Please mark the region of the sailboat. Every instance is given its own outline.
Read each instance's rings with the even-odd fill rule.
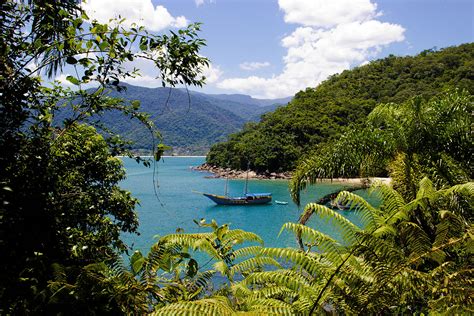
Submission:
[[[248,170],[245,185],[244,196],[229,196],[228,191],[228,178],[226,179],[225,190],[224,195],[219,195],[207,193],[201,193],[205,196],[210,199],[214,202],[219,205],[254,205],[270,203],[272,199],[272,193],[249,193],[248,190]]]

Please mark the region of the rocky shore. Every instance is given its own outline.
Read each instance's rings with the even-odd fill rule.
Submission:
[[[218,167],[204,163],[204,164],[192,168],[193,170],[210,172],[214,175],[207,177],[209,178],[218,178],[241,179],[245,179],[247,176],[247,172],[240,170],[235,170],[228,168],[224,168]],[[324,182],[333,182],[344,183],[352,185],[357,185],[362,184],[367,185],[374,182],[379,181],[386,184],[391,184],[391,178],[372,177],[370,178],[344,178],[322,179],[319,181]],[[248,171],[248,179],[278,179],[289,180],[292,176],[291,172],[275,173],[257,173],[254,171]]]
[[[277,173],[257,173],[254,171],[249,171],[235,170],[228,168],[224,168],[218,167],[204,163],[204,164],[193,168],[194,170],[210,172],[213,173],[212,178],[219,178],[240,179],[244,179],[248,176],[249,179],[287,179],[285,180],[291,179],[291,172]]]

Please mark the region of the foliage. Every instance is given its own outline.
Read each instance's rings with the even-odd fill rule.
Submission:
[[[314,88],[308,88],[304,91],[298,92],[289,104],[263,116],[260,123],[249,125],[240,132],[230,136],[227,142],[216,144],[210,151],[207,157],[207,163],[235,169],[246,169],[249,161],[252,169],[259,172],[288,171],[293,170],[301,158],[307,155],[320,144],[332,142],[345,132],[349,132],[365,124],[369,113],[380,103],[402,103],[420,94],[423,98],[430,98],[449,88],[466,89],[470,94],[474,93],[473,74],[474,44],[470,43],[435,51],[426,51],[416,56],[400,57],[390,56],[333,76]]]
[[[52,263],[52,276],[46,287],[38,293],[38,300],[31,307],[31,312],[53,314],[64,312],[65,306],[74,306],[73,310],[67,312],[72,315],[97,314],[162,314],[171,313],[177,309],[195,311],[202,314],[206,311],[219,310],[235,311],[235,304],[218,294],[229,293],[226,283],[213,285],[213,276],[219,271],[233,285],[235,276],[239,278],[270,265],[280,266],[273,258],[258,255],[262,246],[252,246],[235,249],[235,247],[246,242],[264,243],[256,234],[239,230],[232,230],[226,225],[219,226],[213,221],[209,225],[202,219],[199,226],[211,228],[213,232],[194,234],[178,233],[164,236],[153,245],[146,256],[137,250],[129,258],[129,266],[124,265],[122,257],[118,257],[102,262],[96,262],[83,266]],[[201,266],[196,259],[191,256],[201,251],[211,258]],[[213,262],[213,270],[203,270],[210,262]]]
[[[379,176],[388,170],[394,186],[405,198],[414,198],[417,189],[416,185],[425,175],[434,179],[437,187],[467,182],[472,178],[472,169],[473,143],[471,129],[472,123],[473,97],[466,92],[454,90],[428,100],[416,97],[401,104],[380,104],[369,114],[366,126],[344,134],[338,139],[322,147],[300,163],[290,184],[293,198],[298,201],[300,191],[309,183],[313,183],[321,178]]]
[[[138,70],[128,71],[125,63],[142,57],[152,62],[163,85],[202,85],[205,79],[198,74],[208,60],[197,53],[205,43],[197,35],[199,24],[192,24],[188,28],[167,34],[155,35],[140,27],[123,28],[121,20],[111,20],[107,25],[92,21],[81,10],[77,1],[4,1],[0,6],[0,85],[1,89],[0,124],[0,250],[4,259],[0,272],[0,313],[11,314],[47,313],[50,301],[59,293],[46,291],[49,282],[66,273],[67,284],[90,286],[92,282],[82,283],[80,271],[86,267],[91,267],[90,281],[94,279],[96,263],[115,257],[126,248],[120,240],[120,232],[136,232],[137,220],[134,211],[136,200],[127,192],[120,189],[117,183],[125,177],[122,165],[114,156],[127,153],[124,149],[126,144],[114,133],[99,135],[93,126],[100,126],[100,121],[88,121],[88,125],[83,124],[89,117],[113,110],[117,110],[145,125],[150,133],[160,136],[146,114],[140,112],[139,103],[110,97],[109,90],[122,90],[121,80],[139,75]],[[101,312],[102,305],[89,305],[85,287],[72,292],[74,299],[59,302],[53,313],[69,311],[69,304],[88,306],[88,314],[93,308]],[[64,69],[70,69],[74,74],[66,77],[74,89],[65,89],[57,83],[43,84],[41,76],[51,78]],[[59,109],[67,108],[69,114],[58,122],[55,118]],[[93,90],[85,90],[87,84],[94,86]]]
[[[242,281],[246,300],[256,299],[282,302],[295,314],[321,313],[325,311],[348,314],[423,313],[444,313],[448,312],[469,313],[474,307],[472,299],[472,242],[473,226],[463,215],[471,213],[474,186],[472,182],[437,191],[426,177],[421,182],[415,199],[407,204],[398,192],[387,186],[378,184],[372,190],[383,199],[381,207],[374,207],[360,197],[348,192],[339,193],[338,199],[351,206],[351,210],[359,214],[364,224],[364,229],[359,228],[333,210],[321,205],[308,204],[303,212],[329,219],[341,232],[343,239],[338,241],[314,229],[301,224],[287,223],[282,227],[302,236],[309,249],[305,250],[270,248],[262,249],[262,253],[287,262],[288,269],[253,273]],[[464,273],[465,279],[459,276]]]

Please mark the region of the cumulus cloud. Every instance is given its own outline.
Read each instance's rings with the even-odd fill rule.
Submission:
[[[241,69],[250,71],[255,70],[266,67],[270,66],[270,63],[268,62],[244,62],[239,65]]]
[[[202,74],[202,75],[206,77],[206,83],[211,84],[216,82],[219,80],[223,73],[219,66],[215,65],[209,64],[209,67],[204,68]]]
[[[284,67],[282,73],[266,78],[255,76],[251,76],[244,78],[228,78],[218,83],[218,87],[250,94],[255,97],[272,98],[290,96],[307,87],[314,87],[329,76],[365,62],[379,53],[384,46],[404,40],[404,28],[400,25],[378,21],[379,14],[376,10],[376,4],[368,0],[279,0],[280,9],[284,12],[285,21],[302,25],[296,28],[293,32],[282,39],[281,45],[287,49],[287,54],[283,57]]]
[[[143,26],[152,31],[158,31],[172,27],[184,27],[188,24],[188,20],[183,16],[173,17],[166,8],[160,5],[154,6],[151,0],[88,0],[82,6],[90,17],[103,23],[107,22],[110,18],[120,17],[125,18],[125,25],[130,26],[134,23]]]
[[[278,1],[281,10],[284,12],[284,18],[285,22],[300,24],[307,26],[324,27],[331,27],[339,24],[357,21],[364,21],[372,18],[376,16],[376,4],[368,0],[282,0]]]

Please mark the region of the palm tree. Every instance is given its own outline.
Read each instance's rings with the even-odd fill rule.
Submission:
[[[395,104],[383,104],[375,108],[368,117],[367,127],[346,133],[340,139],[321,148],[313,155],[300,163],[290,184],[290,190],[295,201],[299,202],[299,192],[307,186],[322,178],[377,176],[388,172],[392,178],[396,189],[410,200],[415,197],[417,183],[425,176],[432,178],[438,188],[444,186],[467,182],[472,178],[471,160],[473,155],[472,136],[471,130],[473,106],[473,95],[455,90],[428,101],[418,97],[399,105]]]

